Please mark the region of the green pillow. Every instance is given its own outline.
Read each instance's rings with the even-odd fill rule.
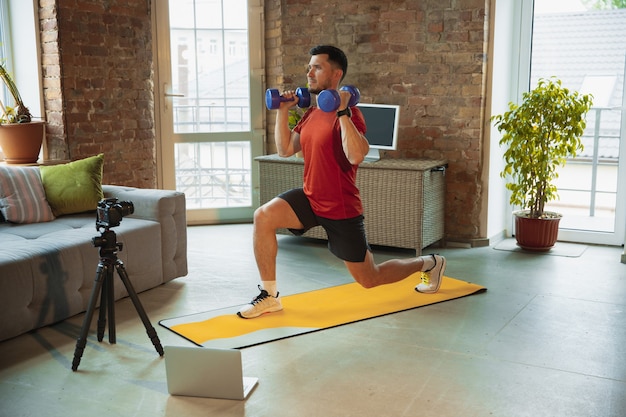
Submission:
[[[47,200],[55,216],[78,213],[96,210],[98,202],[104,197],[102,189],[102,174],[104,158],[103,154],[64,164],[47,166],[40,166],[42,181]]]

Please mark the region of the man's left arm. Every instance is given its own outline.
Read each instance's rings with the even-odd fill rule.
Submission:
[[[358,131],[351,119],[351,111],[346,112],[341,110],[346,110],[351,96],[349,92],[344,91],[340,91],[341,101],[338,112],[338,117],[340,125],[343,150],[349,162],[353,165],[357,165],[362,162],[369,151],[369,143],[363,134]]]

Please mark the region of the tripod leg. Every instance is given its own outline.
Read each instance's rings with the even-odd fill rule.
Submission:
[[[108,268],[106,286],[108,307],[107,305],[108,312],[109,326],[109,341],[112,345],[116,343],[115,316],[114,291],[114,269],[111,264]]]
[[[101,290],[100,306],[97,324],[97,341],[102,342],[106,326],[107,297],[108,287],[106,283],[109,279],[108,278],[110,267],[104,260],[102,263],[102,272],[103,280]]]
[[[137,312],[139,315],[143,323],[149,337],[160,356],[163,356],[164,352],[156,331],[151,324],[145,311],[132,285],[122,262],[118,260],[116,264],[117,271],[121,279],[124,284]]]
[[[99,263],[97,269],[96,277],[83,323],[79,337],[77,341],[71,370],[76,371],[78,367],[86,345],[87,337],[95,308],[97,298],[102,289],[102,284],[104,277],[104,272],[105,268],[104,264]]]

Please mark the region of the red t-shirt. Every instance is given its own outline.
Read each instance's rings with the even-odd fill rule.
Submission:
[[[300,142],[304,159],[304,191],[310,202],[314,213],[321,217],[336,220],[352,218],[362,214],[363,210],[359,192],[356,183],[357,165],[352,165],[346,157],[342,147],[340,124],[335,112],[326,112],[314,107],[307,111],[294,130],[300,134]],[[361,111],[356,107],[352,107],[352,120],[358,130],[364,134],[366,130],[365,122]]]

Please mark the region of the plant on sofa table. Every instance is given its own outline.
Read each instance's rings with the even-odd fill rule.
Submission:
[[[24,104],[14,81],[4,66],[0,63],[0,77],[8,89],[15,102],[15,106],[13,107],[5,106],[0,99],[0,124],[13,123],[28,123],[32,121],[32,116],[28,108]]]
[[[500,175],[507,180],[506,187],[511,192],[510,203],[523,209],[515,215],[537,219],[560,218],[561,214],[544,211],[545,204],[558,198],[555,181],[558,177],[558,168],[564,166],[567,158],[573,158],[584,148],[581,140],[586,124],[586,114],[592,106],[592,96],[569,90],[563,86],[561,80],[553,77],[549,79],[540,79],[535,89],[523,94],[521,104],[509,103],[509,110],[502,114],[491,117],[495,126],[503,135],[499,143],[506,148],[504,155],[505,165]]]
[[[15,102],[14,106],[11,107],[0,101],[0,144],[6,163],[28,164],[37,162],[43,141],[45,130],[45,122],[32,122],[32,116],[29,110],[24,104],[14,81],[4,66],[0,64],[0,77],[8,89]]]

